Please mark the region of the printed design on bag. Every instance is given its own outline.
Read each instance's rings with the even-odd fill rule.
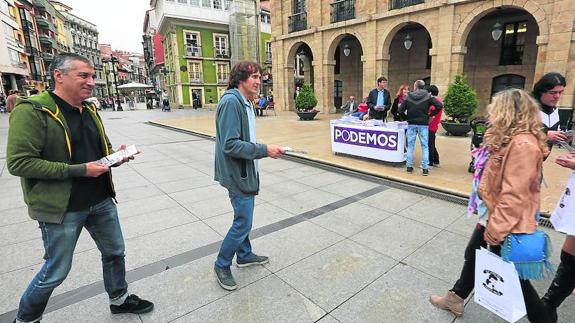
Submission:
[[[569,197],[570,195],[570,191],[569,187],[567,187],[564,194],[561,198],[559,206],[560,208],[564,208],[565,206],[564,201],[565,197]]]
[[[498,282],[504,283],[504,279],[498,274],[490,270],[485,269],[482,273],[487,274],[489,275],[485,282],[483,284],[484,287],[489,291],[494,294],[498,296],[502,296],[503,294],[501,291],[497,290],[496,286]]]

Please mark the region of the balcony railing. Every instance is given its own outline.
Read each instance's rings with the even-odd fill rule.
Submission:
[[[389,10],[399,9],[415,5],[424,3],[426,1],[424,0],[393,0],[389,2],[390,6]]]
[[[343,21],[353,19],[355,18],[355,0],[341,0],[335,2],[331,4],[331,23]]]
[[[201,73],[193,73],[189,74],[189,82],[192,83],[202,83],[202,80],[203,78]]]
[[[186,44],[185,50],[186,48],[185,56],[192,57],[202,57],[202,50],[201,46],[187,45]]]
[[[266,63],[271,63],[272,61],[272,53],[270,52],[266,52],[265,55],[266,59],[265,60]]]
[[[229,58],[229,50],[226,48],[214,48],[214,57],[217,58]]]
[[[218,75],[217,79],[217,83],[220,84],[227,84],[229,80],[229,76],[225,75]]]
[[[307,13],[305,12],[300,12],[302,13],[297,13],[290,16],[289,15],[288,26],[288,32],[295,32],[307,29]]]
[[[45,53],[41,53],[43,54],[41,55],[44,60],[51,60],[55,57],[54,56],[52,53],[44,52]]]

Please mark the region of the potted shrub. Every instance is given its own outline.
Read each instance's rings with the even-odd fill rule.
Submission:
[[[304,84],[300,89],[299,95],[296,97],[295,104],[296,109],[300,120],[313,120],[319,111],[315,109],[317,102],[314,92],[310,84]]]
[[[456,136],[466,136],[471,129],[469,122],[471,117],[473,116],[478,105],[477,95],[475,91],[468,83],[464,74],[455,75],[455,81],[449,85],[444,100],[444,108],[445,114],[450,118],[447,120],[443,120],[441,123],[447,133]]]

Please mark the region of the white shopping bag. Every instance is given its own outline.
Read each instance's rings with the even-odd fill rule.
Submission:
[[[478,304],[489,310],[509,322],[514,323],[526,315],[526,310],[518,275],[513,264],[504,261],[498,256],[485,249],[476,250],[475,283],[475,288],[474,301]]]
[[[575,173],[571,175],[564,192],[558,202],[557,205],[552,214],[550,220],[553,225],[554,229],[560,232],[566,233],[570,235],[575,235]]]

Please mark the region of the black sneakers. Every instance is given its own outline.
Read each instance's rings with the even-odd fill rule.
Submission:
[[[214,266],[214,271],[218,282],[221,287],[226,290],[231,291],[237,289],[237,285],[233,276],[231,272],[230,268],[220,268],[216,266]]]
[[[423,169],[423,176],[428,176],[429,174],[429,170],[427,169]]]
[[[241,260],[237,258],[237,266],[240,267],[246,267],[256,265],[263,265],[269,263],[269,258],[266,256],[259,256],[255,254],[252,254],[249,258]]]
[[[407,167],[407,173],[411,173],[409,174],[413,173],[413,167]]]
[[[113,314],[130,313],[135,314],[141,314],[151,312],[154,308],[154,304],[146,300],[141,299],[137,296],[131,293],[126,299],[122,305],[110,305],[110,309]]]

